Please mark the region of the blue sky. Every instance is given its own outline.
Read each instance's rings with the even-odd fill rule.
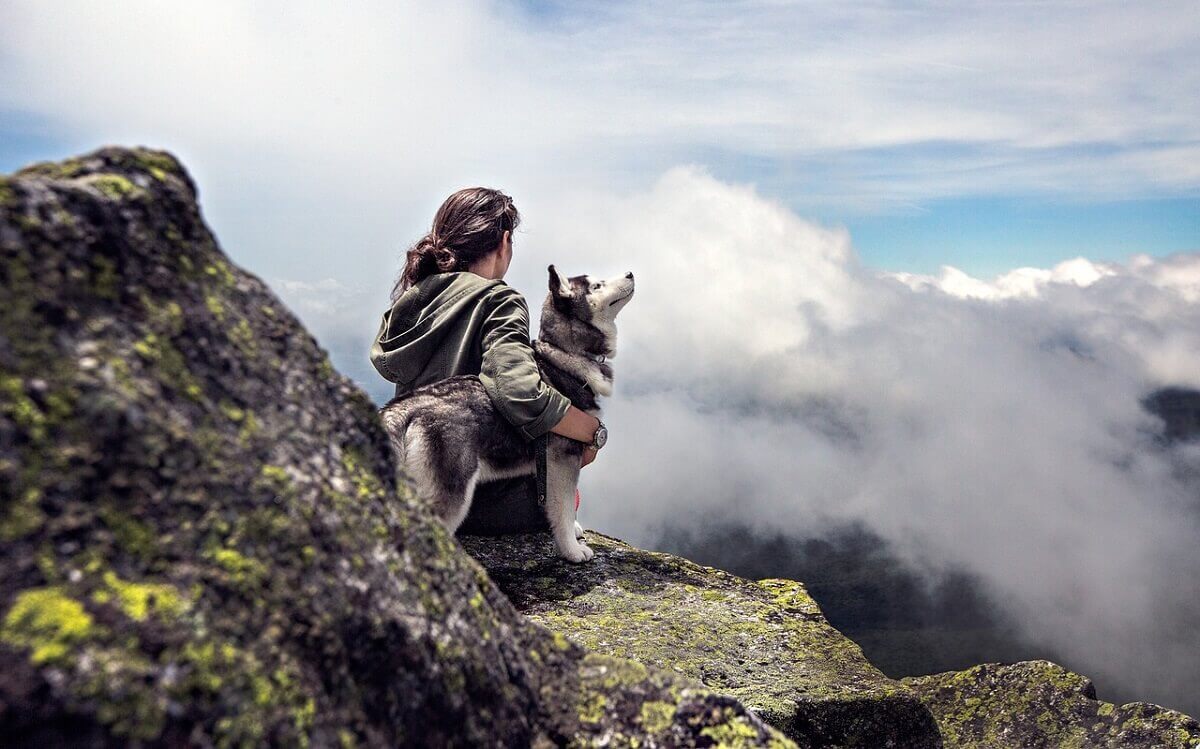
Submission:
[[[1080,256],[1099,261],[1123,261],[1133,253],[1162,255],[1195,250],[1200,244],[1200,200],[1188,197],[1113,201],[1081,204],[1027,196],[944,199],[932,200],[907,214],[884,214],[845,219],[861,257],[866,264],[890,269],[932,274],[947,263],[976,276],[990,277],[1018,267],[1049,267],[1061,261]]]

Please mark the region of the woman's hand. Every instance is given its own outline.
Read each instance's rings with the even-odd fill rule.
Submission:
[[[597,449],[596,449],[589,446],[585,447],[581,457],[581,468],[587,466],[593,461],[594,461],[598,453]]]
[[[563,417],[550,431],[577,441],[585,443],[590,443],[596,430],[601,423],[597,418],[571,405]]]

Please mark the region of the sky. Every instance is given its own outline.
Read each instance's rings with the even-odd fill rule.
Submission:
[[[637,274],[638,293],[621,314],[615,394],[604,410],[612,441],[582,479],[585,524],[644,544],[659,527],[726,517],[810,537],[839,522],[862,520],[924,569],[965,568],[977,574],[1034,639],[1052,645],[1079,672],[1174,707],[1200,692],[1200,551],[1199,446],[1159,444],[1139,398],[1162,385],[1200,386],[1200,65],[1200,15],[1194,2],[437,3],[43,3],[9,0],[0,5],[0,172],[113,144],[161,147],[178,156],[198,184],[203,215],[230,258],[268,282],[330,352],[336,366],[382,403],[391,390],[365,359],[404,250],[426,231],[440,200],[459,187],[481,184],[506,190],[523,214],[508,281],[540,309],[549,262],[569,274]]]

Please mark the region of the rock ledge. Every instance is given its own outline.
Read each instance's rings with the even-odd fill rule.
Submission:
[[[858,646],[829,625],[801,583],[785,580],[751,581],[671,555],[640,550],[611,537],[589,531],[587,541],[597,556],[589,564],[570,566],[558,560],[548,534],[461,538],[464,547],[484,565],[491,577],[523,614],[593,651],[614,655],[676,672],[736,698],[803,746],[933,747],[942,745],[933,716],[911,689],[883,675],[867,662]]]

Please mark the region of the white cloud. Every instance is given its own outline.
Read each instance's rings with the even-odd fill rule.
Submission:
[[[367,354],[379,322],[375,296],[363,287],[350,287],[331,277],[313,282],[276,278],[270,280],[271,287],[294,314],[313,325],[318,342],[327,349],[333,362],[345,374],[382,402],[390,397],[392,392],[370,365]]]
[[[900,281],[916,291],[933,288],[958,298],[1001,299],[1015,297],[1037,297],[1046,284],[1072,283],[1078,286],[1087,286],[1106,276],[1117,274],[1110,264],[1095,263],[1081,256],[1060,263],[1050,269],[1027,267],[1018,268],[1001,275],[990,282],[975,278],[952,266],[943,266],[938,277],[904,272],[894,272],[883,274]]]
[[[1199,467],[1197,451],[1162,449],[1150,437],[1158,422],[1138,405],[1141,397],[1162,384],[1200,385],[1200,310],[1194,289],[1200,253],[1101,265],[1078,258],[1048,270],[1025,269],[989,282],[950,273],[911,287],[859,266],[845,234],[807,223],[746,187],[724,184],[693,168],[668,171],[652,189],[601,205],[613,229],[598,237],[561,222],[550,229],[558,244],[604,265],[615,247],[638,279],[637,297],[622,314],[616,392],[605,413],[614,437],[595,469],[584,472],[584,520],[637,541],[650,542],[661,524],[699,524],[732,515],[763,528],[816,536],[827,523],[861,519],[922,566],[962,566],[980,575],[1033,637],[1070,656],[1072,666],[1098,679],[1165,702],[1195,686],[1200,618],[1196,606],[1200,516],[1197,488],[1177,477],[1178,465]],[[553,215],[576,215],[569,204]]]
[[[283,279],[276,279],[271,285],[281,297],[291,305],[296,313],[305,317],[314,317],[328,322],[335,317],[348,315],[348,320],[357,323],[359,315],[358,310],[370,299],[360,290],[353,290],[334,278],[327,278],[316,282],[311,282]]]

